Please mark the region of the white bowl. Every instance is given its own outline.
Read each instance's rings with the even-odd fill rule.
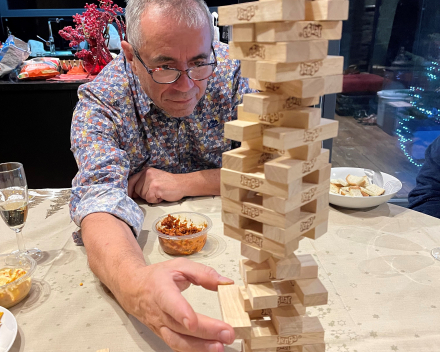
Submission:
[[[339,206],[349,208],[365,208],[377,206],[390,200],[402,187],[402,183],[395,177],[385,173],[381,172],[383,178],[385,191],[384,195],[379,196],[361,197],[352,197],[329,193],[329,203]],[[331,179],[336,179],[340,178],[345,179],[350,174],[356,176],[365,176],[364,169],[362,168],[340,167],[331,169]]]

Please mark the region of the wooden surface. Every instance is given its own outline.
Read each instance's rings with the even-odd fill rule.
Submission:
[[[339,130],[338,137],[333,139],[332,163],[332,167],[349,167],[376,168],[381,171],[394,176],[402,182],[403,186],[402,190],[398,192],[396,198],[407,198],[408,192],[412,190],[416,184],[416,177],[419,169],[410,163],[400,148],[398,142],[397,137],[388,135],[377,126],[369,126],[360,124],[353,118],[349,116],[340,116],[336,115],[335,119],[339,121]]]

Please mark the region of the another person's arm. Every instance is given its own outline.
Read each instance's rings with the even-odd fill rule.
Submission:
[[[435,217],[440,218],[440,136],[426,149],[425,157],[425,161],[417,177],[417,183],[415,188],[408,194],[409,208]]]

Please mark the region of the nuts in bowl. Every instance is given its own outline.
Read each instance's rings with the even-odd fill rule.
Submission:
[[[212,227],[212,222],[209,217],[208,217],[203,214],[194,212],[176,212],[159,217],[153,224],[153,230],[158,236],[159,242],[164,252],[171,255],[189,255],[201,251],[207,240],[207,235]]]
[[[27,255],[4,254],[0,256],[0,306],[6,308],[10,308],[23,300],[30,291],[32,283],[32,276],[36,268],[36,263],[34,259]]]

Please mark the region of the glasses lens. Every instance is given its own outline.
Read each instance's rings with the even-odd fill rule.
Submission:
[[[200,80],[202,80],[208,78],[213,72],[213,66],[211,65],[204,65],[206,66],[202,66],[196,67],[191,69],[188,73],[191,79]]]
[[[156,71],[155,70],[152,74],[152,78],[157,82],[162,83],[168,83],[172,82],[177,79],[179,75],[179,71],[167,69]]]

